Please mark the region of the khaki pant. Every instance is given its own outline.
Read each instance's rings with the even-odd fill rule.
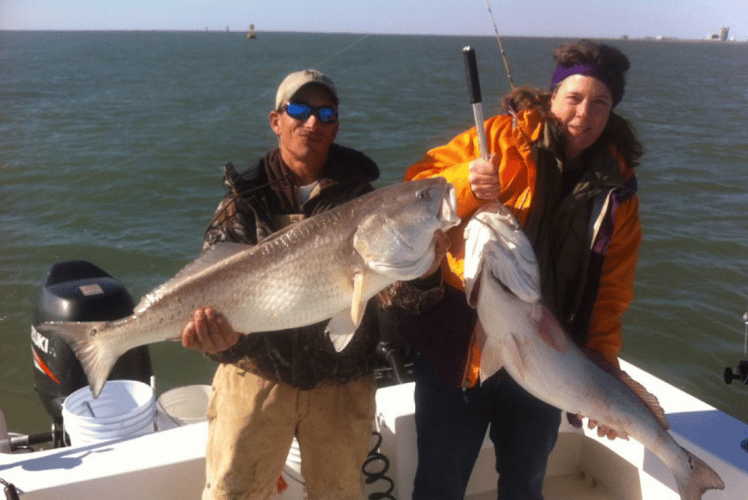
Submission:
[[[375,409],[373,375],[347,384],[304,391],[254,375],[230,364],[221,364],[215,375],[208,409],[209,431],[206,458],[206,484],[202,500],[268,500],[274,493],[294,437],[298,440],[302,463],[301,472],[305,480],[309,500],[360,500],[363,496],[361,467],[368,453]]]

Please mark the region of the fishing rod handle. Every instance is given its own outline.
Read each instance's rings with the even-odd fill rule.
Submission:
[[[488,160],[488,150],[486,136],[484,126],[484,121],[481,102],[482,100],[475,51],[472,47],[466,45],[463,50],[468,83],[476,128],[479,144],[479,151],[480,155],[484,160]]]
[[[484,160],[488,160],[488,151],[487,140],[484,125],[484,121],[481,103],[476,103],[472,105],[473,107],[473,113],[476,126],[476,131],[479,143],[479,154]]]
[[[482,99],[475,50],[469,46],[463,47],[463,52],[467,77],[470,96],[470,101],[472,104],[481,103]]]

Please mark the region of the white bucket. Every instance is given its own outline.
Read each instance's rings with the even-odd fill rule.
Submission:
[[[173,389],[163,393],[157,400],[157,406],[156,425],[159,431],[207,420],[206,413],[211,390],[211,385],[190,385]]]
[[[141,382],[129,380],[107,381],[98,398],[93,398],[90,388],[84,387],[67,396],[63,403],[62,413],[64,429],[68,434],[73,446],[95,443],[112,439],[136,436],[153,432],[156,410],[154,393],[150,386]]]
[[[271,500],[305,500],[307,496],[305,481],[301,473],[301,456],[298,441],[294,438],[288,455],[287,460],[277,485],[276,492],[271,498]]]

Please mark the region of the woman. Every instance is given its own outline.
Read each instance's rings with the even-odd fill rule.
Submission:
[[[407,171],[406,180],[442,175],[456,186],[459,214],[465,221],[488,200],[497,199],[513,210],[533,244],[540,267],[544,301],[578,344],[614,366],[621,344],[621,317],[632,299],[635,269],[641,234],[634,168],[643,151],[631,126],[613,110],[623,97],[628,58],[614,47],[586,40],[559,47],[554,56],[558,66],[553,75],[550,92],[520,87],[503,100],[509,114],[488,118],[485,125],[490,154],[488,161],[479,158],[476,129],[467,130],[445,145],[434,149]],[[416,365],[416,421],[419,456],[413,498],[463,499],[465,489],[488,426],[496,449],[500,499],[541,499],[547,459],[556,441],[561,412],[529,395],[502,371],[487,380],[478,380],[479,350],[470,343],[477,313],[466,305],[462,275],[464,250],[463,225],[450,232],[451,245],[442,270],[445,286],[442,304],[421,315],[405,318],[399,331],[420,350]],[[614,439],[615,434],[604,426],[597,431]]]

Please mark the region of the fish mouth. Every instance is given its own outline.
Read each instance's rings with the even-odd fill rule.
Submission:
[[[457,208],[456,191],[454,187],[451,183],[448,183],[446,187],[446,191],[442,197],[442,202],[439,211],[439,218],[442,222],[443,229],[447,229],[455,226],[459,224],[461,220],[457,215]]]
[[[428,188],[429,196],[433,199],[441,198],[441,202],[436,205],[436,209],[419,222],[434,230],[432,237],[426,246],[421,246],[426,242],[422,240],[413,241],[387,217],[383,223],[388,227],[390,236],[396,240],[398,246],[415,256],[411,261],[402,261],[399,267],[408,268],[413,267],[420,262],[429,252],[433,253],[436,245],[437,232],[442,232],[459,224],[461,220],[457,215],[457,202],[455,188],[451,183],[446,182],[436,187]]]
[[[455,187],[449,182],[429,189],[429,196],[433,196],[434,198],[441,197],[441,202],[436,207],[435,211],[429,216],[422,223],[430,225],[437,221],[440,230],[445,230],[458,225],[462,221],[457,215],[457,203]],[[385,219],[384,223],[388,226],[390,233],[397,241],[399,245],[412,251],[416,251],[416,245],[397,227],[389,219]],[[435,235],[430,243],[433,248]]]
[[[506,292],[526,302],[534,302],[540,299],[540,284],[537,263],[533,250],[519,223],[508,208],[499,204],[495,210],[486,210],[475,215],[466,229],[466,254],[465,269],[466,289],[470,301],[476,300],[474,293],[482,268],[487,265],[492,276]],[[467,281],[473,281],[469,287]],[[471,258],[468,263],[468,254]]]
[[[477,215],[483,212],[493,213],[493,217],[498,218],[503,224],[498,225],[488,224],[480,217],[476,217],[494,234],[503,241],[513,240],[511,233],[517,230],[521,230],[521,226],[511,210],[499,201],[491,201],[482,206],[474,215]],[[503,237],[498,235],[504,234]]]

